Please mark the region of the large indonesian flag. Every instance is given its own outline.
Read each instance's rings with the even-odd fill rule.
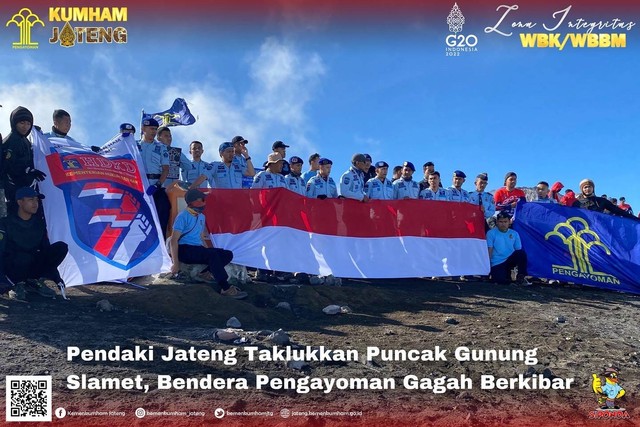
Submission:
[[[215,246],[234,251],[234,263],[265,269],[352,278],[385,278],[451,276],[489,274],[490,267],[484,229],[483,215],[477,206],[465,203],[412,200],[383,201],[377,200],[364,203],[348,199],[308,199],[285,189],[261,190],[212,190],[209,195],[205,212],[208,228]]]

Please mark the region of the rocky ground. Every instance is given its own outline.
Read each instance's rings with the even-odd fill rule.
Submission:
[[[588,425],[605,422],[609,425],[640,425],[640,382],[639,329],[640,297],[583,287],[539,285],[527,287],[420,279],[388,281],[345,280],[342,287],[256,283],[244,286],[251,296],[242,302],[221,297],[210,284],[183,284],[162,278],[142,289],[126,285],[104,284],[69,288],[69,301],[31,296],[29,302],[0,298],[1,370],[3,375],[52,375],[54,408],[62,406],[68,411],[124,411],[125,417],[67,417],[62,422],[81,425],[159,424],[312,425]],[[207,361],[102,362],[67,360],[67,348],[110,349],[154,346],[157,360],[168,348],[238,350],[236,365]],[[270,350],[285,334],[270,340],[269,333],[281,329],[287,332],[292,348],[324,346],[335,350],[357,350],[361,360],[300,363],[250,361],[242,347],[251,345]],[[256,380],[261,375],[278,378],[393,378],[398,386],[393,390],[338,390],[301,393],[269,387],[256,391]],[[611,365],[617,366],[627,395],[620,403],[630,417],[623,420],[591,420],[597,405],[591,386],[592,375]],[[480,375],[517,379],[518,375],[575,380],[569,390],[480,390]],[[218,378],[246,379],[249,390],[157,390],[157,375],[201,378],[209,374]],[[151,387],[148,393],[132,390],[68,390],[68,375],[93,377],[140,377]],[[537,349],[537,363],[528,365],[521,361],[486,362],[457,360],[453,352],[460,347],[472,349]],[[378,356],[371,361],[362,360],[369,346],[395,350],[432,349],[447,349],[446,361],[393,362]],[[422,379],[471,377],[474,389],[436,393],[431,390],[407,390],[402,381],[410,374]],[[137,418],[132,414],[137,407],[150,411],[203,411],[206,416]],[[220,340],[228,319],[234,315],[240,322],[237,343]],[[213,416],[216,407],[231,412],[272,411],[274,417]],[[327,315],[322,309],[329,305],[348,306],[347,314]],[[319,415],[312,412],[341,411],[352,415]]]

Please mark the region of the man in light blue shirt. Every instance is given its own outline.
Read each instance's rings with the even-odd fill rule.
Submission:
[[[340,177],[340,193],[343,197],[365,202],[369,201],[369,197],[365,194],[364,187],[364,173],[366,168],[366,157],[362,154],[354,154],[352,158],[352,166]]]
[[[526,279],[527,271],[527,257],[522,247],[520,236],[516,231],[509,228],[511,218],[509,214],[505,212],[500,212],[497,216],[496,227],[487,232],[486,237],[491,267],[491,277],[493,281],[501,284],[510,283],[512,270],[517,267],[517,282],[522,285],[527,286],[532,284]]]
[[[383,161],[378,161],[375,165],[376,176],[372,178],[365,183],[365,192],[370,199],[387,200],[393,200],[393,186],[390,180],[387,179],[389,165]]]
[[[320,154],[314,152],[309,158],[309,165],[310,169],[303,174],[302,178],[306,185],[310,179],[317,175],[320,167],[319,164]]]
[[[229,189],[241,189],[242,187],[244,173],[242,169],[238,164],[233,162],[234,154],[233,144],[230,142],[224,142],[219,147],[219,151],[222,161],[211,162],[212,169],[209,177],[212,188]]]
[[[329,176],[332,168],[332,160],[325,158],[321,158],[319,161],[320,168],[317,174],[308,181],[306,187],[306,197],[323,199],[330,198],[337,198],[338,196],[337,187],[333,179]]]
[[[403,164],[401,177],[393,182],[394,192],[394,199],[400,200],[401,199],[417,199],[419,194],[419,184],[412,179],[412,176],[415,171],[414,165],[410,162],[406,160]]]
[[[549,197],[549,184],[544,181],[540,181],[536,186],[537,200],[534,202],[543,203],[557,203],[557,201]]]

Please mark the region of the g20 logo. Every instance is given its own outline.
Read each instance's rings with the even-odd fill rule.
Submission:
[[[478,41],[477,37],[472,34],[468,35],[458,34],[451,34],[446,37],[446,42],[447,46],[452,47],[474,47],[477,45]]]

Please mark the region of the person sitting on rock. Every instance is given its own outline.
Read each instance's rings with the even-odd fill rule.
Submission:
[[[224,267],[233,260],[233,253],[228,250],[212,247],[205,224],[204,208],[206,195],[198,189],[190,189],[185,195],[185,200],[188,208],[177,215],[173,227],[173,233],[171,237],[171,255],[173,262],[171,272],[176,275],[180,270],[180,263],[191,264],[206,264],[221,289],[221,295],[237,299],[246,298],[248,294],[237,287],[228,283],[229,277]]]
[[[39,200],[44,199],[44,195],[38,194],[32,187],[24,187],[17,190],[15,198],[18,208],[16,213],[10,213],[7,217],[0,219],[0,284],[1,292],[6,292],[15,284],[14,289],[19,299],[24,299],[25,291],[37,293],[42,296],[55,298],[56,294],[54,289],[57,285],[63,292],[64,283],[57,269],[68,253],[68,245],[63,242],[50,243],[48,239],[45,221],[40,215],[36,215],[39,208]]]
[[[527,286],[532,284],[526,279],[527,269],[527,256],[523,249],[520,237],[517,231],[509,228],[511,217],[508,213],[503,211],[497,214],[496,228],[489,230],[486,234],[486,239],[488,247],[491,269],[491,277],[494,282],[502,284],[510,283],[512,270],[517,267],[517,275],[516,279],[519,284]]]

